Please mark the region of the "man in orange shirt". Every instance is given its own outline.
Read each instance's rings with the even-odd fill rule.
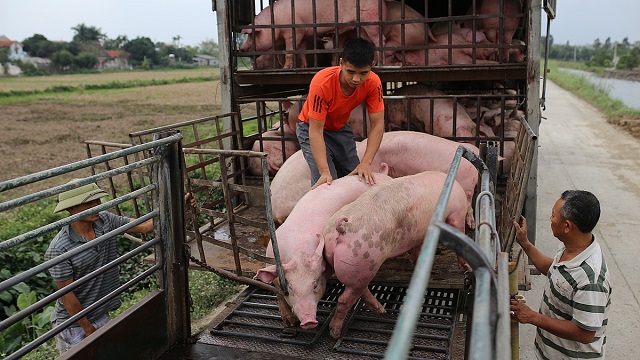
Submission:
[[[330,184],[333,179],[352,174],[357,174],[360,180],[364,178],[369,185],[375,183],[371,168],[371,163],[380,145],[384,131],[384,107],[382,85],[379,77],[371,71],[374,59],[375,48],[369,41],[362,38],[353,38],[345,44],[339,66],[332,66],[318,72],[311,81],[309,93],[300,113],[296,131],[303,154],[310,168],[312,189],[324,183]],[[347,124],[351,111],[366,100],[370,123],[370,128],[366,150],[361,162],[358,157],[352,131]]]

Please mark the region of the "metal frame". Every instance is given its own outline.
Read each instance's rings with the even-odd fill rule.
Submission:
[[[153,247],[156,251],[158,262],[106,296],[10,355],[6,359],[17,359],[44,343],[98,307],[156,272],[159,290],[140,301],[138,310],[150,304],[160,304],[164,307],[174,309],[164,316],[160,316],[148,328],[143,324],[120,333],[98,332],[88,342],[83,342],[64,354],[68,358],[86,358],[91,353],[93,358],[115,358],[124,349],[133,357],[146,357],[160,354],[177,341],[186,341],[190,336],[190,325],[187,301],[187,270],[181,245],[184,241],[184,232],[182,210],[183,196],[181,170],[180,133],[142,145],[132,146],[110,153],[0,183],[0,193],[38,182],[53,181],[60,175],[88,168],[144,151],[154,151],[151,157],[89,176],[80,180],[2,202],[0,208],[2,212],[17,208],[99,180],[110,180],[113,176],[151,165],[153,169],[150,184],[95,207],[53,223],[30,231],[0,243],[0,252],[24,244],[40,235],[88,216],[113,207],[146,194],[153,194],[157,207],[145,215],[121,227],[103,235],[73,250],[14,276],[0,283],[0,292],[36,275],[81,252],[95,247],[130,228],[154,217],[155,237],[142,245],[86,276],[51,294],[4,320],[0,324],[1,331],[42,309],[53,301],[106,271]],[[155,339],[147,343],[138,343],[136,334],[141,332],[156,334]],[[117,347],[113,347],[109,337],[120,336],[126,332],[131,333]],[[117,323],[128,323],[128,315],[122,315]]]
[[[508,329],[509,313],[508,302],[501,301],[497,295],[504,293],[507,270],[505,261],[500,260],[497,267],[500,283],[495,273],[499,249],[495,223],[491,221],[492,215],[495,222],[495,207],[492,196],[495,190],[494,185],[490,180],[489,170],[475,154],[461,145],[456,152],[446,179],[444,187],[437,204],[412,276],[404,305],[397,322],[397,325],[386,352],[385,359],[407,359],[417,321],[417,310],[421,305],[421,300],[428,284],[438,241],[454,250],[465,259],[474,270],[475,280],[475,295],[473,309],[472,330],[468,353],[470,359],[506,359],[511,357],[510,347],[505,348],[504,336],[508,338],[509,334],[503,332]],[[460,163],[463,156],[473,164],[481,173],[481,191],[477,198],[480,206],[476,206],[476,242],[444,222],[444,214]]]

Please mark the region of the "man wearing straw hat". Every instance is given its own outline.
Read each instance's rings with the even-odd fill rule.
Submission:
[[[52,259],[135,220],[104,211],[83,218],[63,227],[52,241],[45,254],[45,260]],[[119,271],[118,267],[113,267],[58,299],[52,319],[54,327],[62,323],[85,308],[101,299],[120,286]],[[116,235],[98,245],[64,261],[48,269],[59,288],[62,288],[116,259],[118,255],[116,251]],[[120,297],[116,296],[66,329],[56,335],[56,345],[61,353],[69,349],[107,323],[109,319],[108,312],[117,309],[121,303]],[[59,194],[59,202],[53,212],[68,211],[71,216],[101,204],[101,198],[109,195],[94,182]],[[131,228],[126,232],[141,233],[152,233],[154,222],[150,219]],[[196,206],[193,198],[190,205]],[[185,202],[191,195],[186,194]]]

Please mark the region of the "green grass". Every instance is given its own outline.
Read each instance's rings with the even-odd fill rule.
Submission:
[[[198,77],[187,77],[176,79],[158,79],[140,80],[118,81],[112,81],[107,83],[93,84],[82,84],[74,86],[68,85],[54,85],[41,89],[18,90],[0,91],[0,98],[19,97],[57,93],[63,93],[78,92],[94,90],[119,89],[133,88],[149,86],[166,85],[185,83],[201,82],[214,81],[220,77],[211,76],[202,76]]]

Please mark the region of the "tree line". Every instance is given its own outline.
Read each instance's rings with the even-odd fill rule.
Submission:
[[[631,44],[626,36],[621,42],[613,42],[609,36],[602,44],[601,39],[596,39],[591,45],[572,45],[567,41],[565,45],[554,44],[552,34],[549,38],[550,43],[549,58],[557,60],[583,62],[588,66],[601,67],[609,68],[614,67],[619,70],[632,70],[640,65],[640,41]],[[544,57],[546,49],[546,37],[542,37],[542,56]],[[617,55],[617,61],[614,61],[614,55]]]
[[[128,60],[131,65],[136,67],[151,68],[155,66],[167,66],[175,63],[182,64],[191,64],[192,57],[199,53],[214,56],[218,56],[218,45],[214,40],[208,39],[195,46],[182,46],[180,42],[181,36],[176,34],[171,44],[160,42],[155,43],[148,37],[138,37],[130,40],[126,35],[120,35],[114,38],[110,38],[99,28],[82,23],[70,28],[75,32],[72,40],[68,42],[51,41],[41,34],[36,34],[22,41],[23,50],[33,57],[47,58],[51,61],[52,71],[59,72],[87,69],[94,69],[99,61],[99,57],[105,56],[107,50],[124,50],[128,55]],[[5,48],[0,55],[0,63],[9,62]],[[29,73],[29,64],[21,63],[20,66],[25,72]]]

